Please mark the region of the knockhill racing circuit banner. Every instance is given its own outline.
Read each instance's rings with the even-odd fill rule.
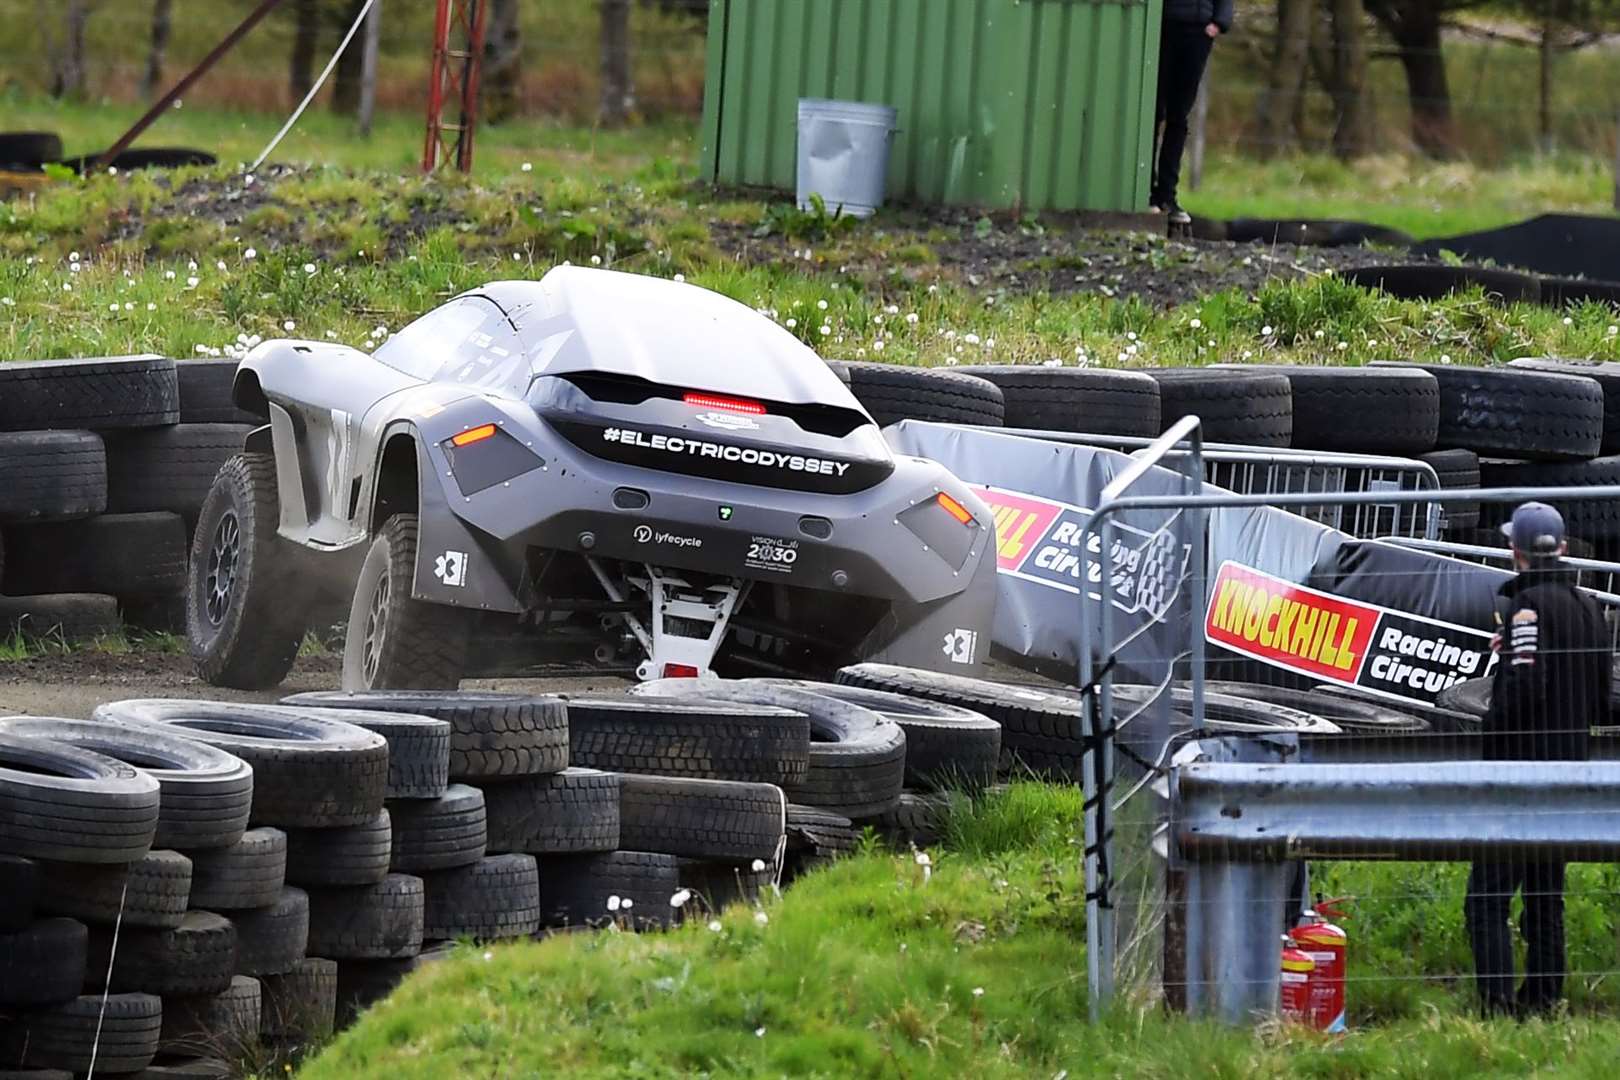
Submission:
[[[1086,599],[1098,605],[1105,590],[1114,609],[1120,681],[1161,681],[1174,659],[1187,651],[1195,624],[1204,632],[1212,660],[1243,658],[1245,677],[1296,685],[1336,682],[1391,699],[1430,703],[1451,683],[1488,674],[1495,592],[1507,573],[1387,544],[1365,541],[1272,507],[1212,510],[1206,540],[1207,591],[1196,599],[1187,595],[1191,536],[1171,510],[1135,511],[1116,517],[1106,590],[1095,558]],[[1117,452],[978,429],[907,421],[885,430],[895,451],[933,458],[976,487],[995,518],[999,577],[994,643],[1035,669],[1071,676],[1079,661],[1080,536],[1104,487],[1132,462]],[[1131,494],[1179,493],[1182,480],[1166,469],[1146,473]]]

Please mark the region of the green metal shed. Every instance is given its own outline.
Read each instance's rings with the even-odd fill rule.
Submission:
[[[702,171],[713,182],[791,189],[795,187],[797,99],[828,98],[894,105],[900,113],[888,174],[888,198],[998,208],[1128,211],[1145,210],[1149,193],[1161,0],[710,0]]]

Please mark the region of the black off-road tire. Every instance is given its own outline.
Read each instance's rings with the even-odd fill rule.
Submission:
[[[111,438],[107,450],[109,508],[116,513],[171,512],[193,521],[199,513],[223,464],[242,451],[247,433],[253,428],[242,424],[184,423],[176,425],[123,434]]]
[[[54,917],[39,920],[13,932],[0,933],[0,1007],[49,1005],[69,1001],[78,996],[86,980],[88,956],[88,933],[85,924],[71,919]]]
[[[0,474],[6,481],[0,488],[0,523],[10,524],[82,518],[106,511],[108,500],[107,459],[102,438],[89,431],[25,431],[0,434]]]
[[[187,913],[178,928],[143,930],[124,927],[118,932],[116,956],[113,952],[113,926],[92,926],[89,937],[88,964],[85,992],[98,992],[108,985],[116,993],[140,991],[162,995],[197,995],[222,993],[229,988],[236,964],[236,929],[228,919],[215,913],[194,910]],[[109,957],[112,961],[110,983],[107,979]]]
[[[108,757],[44,739],[0,734],[0,853],[66,862],[103,864],[135,862],[151,849],[159,814],[159,783],[146,773]]]
[[[952,370],[990,381],[1003,392],[1005,427],[1135,437],[1152,437],[1161,431],[1161,391],[1153,380],[1139,372],[1122,370],[1003,365],[961,367]]]
[[[881,832],[891,843],[918,848],[927,848],[938,844],[943,838],[949,806],[948,800],[937,794],[913,792],[904,793],[896,806],[876,823]]]
[[[154,355],[90,360],[60,360],[6,363],[0,370],[0,431],[63,429],[103,430],[175,424],[179,419],[179,391],[174,361]]]
[[[907,419],[997,427],[1002,426],[1004,413],[1003,393],[994,383],[954,370],[935,368],[918,368],[882,363],[848,362],[844,364],[852,393],[882,427]]]
[[[288,830],[287,881],[292,885],[319,887],[370,885],[381,881],[389,874],[392,840],[392,825],[389,813],[385,808],[369,820],[358,825],[339,828]]]
[[[425,899],[423,883],[419,877],[391,874],[377,885],[309,891],[311,916],[308,952],[339,960],[362,959],[395,959],[413,956],[421,949],[424,929]]]
[[[1480,458],[1470,450],[1453,449],[1434,451],[1420,455],[1416,459],[1433,467],[1442,490],[1475,490],[1481,486]],[[1458,533],[1478,528],[1481,506],[1477,501],[1443,502],[1445,527],[1448,538]]]
[[[192,872],[191,860],[175,851],[153,850],[140,860],[129,864],[99,865],[41,862],[40,906],[44,909],[88,923],[110,925],[121,920],[129,928],[170,929],[180,926],[188,906]]]
[[[15,717],[0,719],[0,733],[50,739],[125,762],[150,774],[160,784],[160,811],[154,842],[155,847],[189,851],[227,847],[238,842],[247,826],[253,797],[253,772],[246,762],[222,749],[173,733],[146,729],[108,721],[85,721],[43,717]]]
[[[852,686],[803,680],[764,680],[827,696],[873,711],[899,725],[906,735],[905,782],[908,788],[957,787],[976,789],[994,783],[1001,749],[1001,728],[996,722],[972,710],[910,696]]]
[[[766,784],[625,774],[620,777],[621,844],[630,849],[705,859],[775,859],[783,840],[787,802],[781,788]]]
[[[258,426],[268,422],[268,418],[237,407],[233,399],[234,382],[239,366],[238,360],[189,359],[176,361],[181,424],[225,424]]]
[[[1514,369],[1555,373],[1590,378],[1599,384],[1603,391],[1604,407],[1604,428],[1599,455],[1620,455],[1620,363],[1578,359],[1528,357],[1512,360],[1507,367]]]
[[[208,995],[164,995],[159,1053],[167,1055],[189,1055],[222,1054],[238,1057],[257,1043],[261,1022],[261,986],[257,979],[238,974],[224,992]]]
[[[206,910],[232,911],[265,908],[277,903],[284,886],[288,851],[287,834],[279,829],[262,827],[247,830],[238,842],[226,848],[192,853],[191,904]]]
[[[1576,462],[1548,463],[1485,461],[1480,466],[1482,483],[1487,487],[1578,487],[1620,484],[1620,455]],[[1620,499],[1557,499],[1551,503],[1563,515],[1568,535],[1601,547],[1620,539]],[[1497,528],[1512,517],[1513,504],[1493,503],[1481,507],[1481,524],[1487,528]]]
[[[546,924],[600,926],[614,921],[637,929],[667,927],[677,920],[679,910],[669,903],[680,888],[677,857],[670,855],[620,850],[612,853],[543,856],[539,861],[542,917]],[[608,901],[615,896],[621,900],[617,911],[610,910]],[[632,904],[627,910],[622,903],[627,898]]]
[[[569,698],[568,707],[572,764],[606,771],[771,783],[783,786],[802,781],[808,769],[810,734],[808,717],[793,711],[762,706],[647,697],[586,697]]]
[[[14,634],[30,641],[82,642],[119,634],[123,628],[118,602],[114,597],[97,594],[59,594],[18,598],[0,597],[0,631],[9,636]]]
[[[383,736],[389,747],[388,799],[436,799],[444,793],[449,782],[452,727],[447,720],[398,712],[372,711],[346,708],[332,711],[328,718],[350,723]],[[314,715],[324,715],[317,709]]]
[[[1440,384],[1441,406],[1438,447],[1470,449],[1483,456],[1548,461],[1589,458],[1599,453],[1604,436],[1605,404],[1601,387],[1593,379],[1549,372],[1450,365],[1415,365],[1433,374]]]
[[[320,709],[356,709],[407,713],[443,720],[450,724],[449,779],[453,781],[478,781],[559,772],[569,764],[568,708],[562,699],[486,691],[368,691],[303,693],[285,698],[283,704]]]
[[[1193,368],[1148,369],[1144,372],[1158,382],[1161,398],[1161,422],[1164,430],[1186,415],[1198,415],[1202,421],[1202,431],[1205,441],[1263,447],[1288,447],[1293,443],[1294,419],[1290,379],[1280,374],[1229,369]]]
[[[94,1064],[98,1073],[117,1074],[136,1073],[148,1066],[156,1054],[160,1037],[162,1004],[158,996],[145,993],[114,994],[104,999],[100,993],[84,995],[50,1008],[19,1012],[5,1024],[0,1024],[0,1060],[41,1068],[57,1068],[83,1074]]]
[[[33,922],[40,885],[40,868],[35,861],[17,855],[0,854],[0,933],[10,933],[24,928]]]
[[[107,514],[86,520],[13,526],[7,530],[3,591],[11,596],[69,593],[98,593],[131,597],[168,595],[185,589],[187,573],[187,537],[185,523],[176,513],[141,513],[137,514]]]
[[[369,1008],[388,997],[416,968],[417,956],[403,959],[343,960],[337,964],[335,993],[336,1025],[339,1029],[349,1027]]]
[[[63,155],[63,144],[59,135],[53,132],[19,131],[0,132],[0,165],[10,168],[33,169],[45,163],[59,161]]]
[[[1293,416],[1292,446],[1328,452],[1381,454],[1405,456],[1433,450],[1439,432],[1439,383],[1424,371],[1383,367],[1276,365],[1220,365],[1227,370],[1283,375],[1290,384]]]
[[[984,680],[891,665],[866,663],[846,667],[837,674],[838,683],[882,690],[961,706],[983,714],[1002,725],[1002,772],[1024,767],[1037,774],[1073,781],[1081,779],[1081,760],[1084,750],[1083,717],[1079,700],[1023,686],[1011,686]]]
[[[787,841],[785,849],[785,868],[795,875],[853,852],[858,846],[863,830],[847,818],[831,812],[801,805],[789,805],[787,813]],[[903,792],[895,807],[899,807],[907,795]],[[886,814],[896,812],[892,807]]]
[[[266,1040],[281,1045],[299,1046],[316,1044],[325,1040],[333,1032],[337,991],[338,965],[332,959],[306,958],[298,961],[287,973],[261,977],[261,1016],[260,1033]]]
[[[418,520],[415,514],[397,514],[384,523],[362,564],[349,613],[343,658],[343,687],[348,690],[417,689],[457,689],[466,670],[472,613],[464,609],[413,599],[412,592],[418,548]]]
[[[540,926],[540,888],[536,859],[528,854],[506,854],[487,857],[472,865],[423,875],[425,902],[424,940],[457,940],[465,938],[482,941],[529,936]]]
[[[285,887],[274,905],[232,913],[232,919],[237,929],[237,956],[235,969],[238,974],[252,976],[281,975],[293,970],[306,953],[309,938],[310,910],[308,894],[302,889]]]
[[[1477,735],[1480,730],[1480,717],[1456,710],[1403,701],[1398,711],[1409,714],[1426,722],[1433,733],[1440,734],[1460,734]],[[1321,684],[1311,688],[1313,693],[1325,698],[1377,704],[1376,700],[1363,693],[1342,684]]]
[[[298,600],[307,590],[299,587],[296,549],[278,535],[279,515],[275,461],[272,454],[243,453],[223,464],[202,506],[191,546],[187,624],[191,655],[203,680],[211,685],[246,690],[265,689],[279,684],[291,669],[306,630],[306,605]]]
[[[167,699],[137,699],[98,706],[94,717],[158,728],[219,747],[247,761],[254,773],[253,823],[289,828],[336,828],[367,823],[383,808],[388,770],[388,748],[384,737],[355,726],[283,707]]]
[[[475,863],[484,857],[487,849],[486,794],[478,788],[454,783],[439,799],[402,801],[392,804],[390,812],[393,826],[390,869],[396,872],[416,874],[450,869]]]
[[[592,769],[571,768],[555,774],[509,780],[486,785],[483,791],[488,823],[488,851],[499,853],[551,854],[613,851],[621,845],[621,776]]]

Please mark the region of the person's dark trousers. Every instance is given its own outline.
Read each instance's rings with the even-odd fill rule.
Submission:
[[[1475,962],[1477,984],[1483,1009],[1488,1014],[1520,1015],[1551,1010],[1561,997],[1565,966],[1564,903],[1565,863],[1531,859],[1475,862],[1469,879],[1465,915]],[[1526,980],[1515,994],[1514,950],[1508,918],[1514,892],[1523,892],[1523,909],[1520,928],[1527,945]]]
[[[1162,126],[1162,135],[1153,173],[1151,200],[1154,205],[1163,206],[1175,200],[1178,188],[1181,161],[1188,135],[1188,122],[1212,46],[1204,25],[1180,22],[1164,22],[1162,26],[1156,110],[1156,122]]]

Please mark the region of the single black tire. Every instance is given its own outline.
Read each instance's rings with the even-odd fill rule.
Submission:
[[[877,827],[893,844],[926,849],[937,844],[944,838],[950,802],[937,794],[905,792],[895,808],[876,822]]]
[[[1620,455],[1582,461],[1561,463],[1485,461],[1480,465],[1482,483],[1487,487],[1579,487],[1620,484]],[[1602,547],[1620,539],[1620,500],[1609,498],[1553,500],[1552,504],[1563,516],[1568,536]],[[1497,528],[1512,517],[1513,504],[1491,503],[1481,507],[1481,524],[1487,528]]]
[[[232,911],[264,908],[278,903],[284,885],[288,853],[287,834],[279,829],[261,827],[247,830],[238,842],[228,847],[192,853],[193,872],[191,890],[191,905],[207,910]]]
[[[187,913],[178,927],[166,929],[133,929],[125,927],[117,931],[116,955],[113,951],[115,927],[97,926],[90,929],[85,992],[90,993],[109,987],[113,993],[144,992],[165,995],[197,995],[222,993],[229,988],[235,970],[237,945],[235,925],[216,913],[194,910]],[[108,979],[109,958],[112,970]]]
[[[449,783],[452,725],[444,719],[398,712],[345,709],[333,711],[327,718],[346,722],[383,736],[389,748],[389,768],[386,794],[388,799],[435,799],[443,794]],[[313,715],[324,716],[320,709],[313,709]]]
[[[159,817],[159,788],[157,779],[121,761],[61,743],[32,737],[0,734],[0,852],[55,861],[98,864],[129,863],[141,859],[151,848]]]
[[[1594,457],[1600,450],[1604,434],[1605,406],[1602,388],[1594,379],[1550,372],[1448,365],[1415,365],[1433,374],[1440,384],[1441,402],[1438,447],[1470,449],[1483,456],[1552,461]]]
[[[1292,447],[1329,452],[1406,456],[1433,451],[1438,434],[1440,397],[1438,382],[1426,372],[1413,369],[1368,366],[1220,365],[1221,369],[1283,375],[1289,382],[1293,410]]]
[[[621,846],[621,776],[591,769],[571,768],[558,773],[486,784],[483,792],[488,824],[488,850],[493,853],[551,854],[612,851]]]
[[[114,597],[100,594],[58,594],[18,598],[0,597],[0,631],[8,636],[15,635],[30,641],[82,642],[117,635],[123,630],[118,601]]]
[[[774,863],[756,860],[746,862],[706,860],[682,858],[678,860],[678,876],[680,887],[693,895],[682,899],[679,909],[683,912],[693,910],[709,913],[718,913],[736,903],[755,904],[777,880],[779,875]]]
[[[392,825],[388,809],[383,809],[366,822],[349,827],[322,829],[297,829],[288,831],[288,859],[286,877],[289,884],[313,887],[372,885],[380,882],[389,874],[392,840]]]
[[[237,929],[236,973],[249,976],[281,975],[293,970],[306,953],[309,938],[310,908],[308,895],[304,890],[289,886],[282,889],[275,904],[265,907],[232,913],[232,920]]]
[[[59,161],[63,155],[63,144],[59,134],[52,132],[22,131],[0,132],[0,165],[11,168],[34,169],[46,163]]]
[[[961,787],[971,790],[994,784],[1001,748],[1001,726],[981,713],[968,709],[910,696],[840,684],[795,680],[763,680],[824,695],[871,710],[899,725],[906,735],[905,780],[907,788]]]
[[[1507,367],[1514,369],[1555,373],[1590,378],[1599,384],[1603,391],[1604,409],[1604,428],[1599,454],[1604,455],[1620,454],[1620,363],[1570,358],[1525,357],[1511,361]]]
[[[136,699],[99,706],[94,717],[161,729],[222,748],[248,762],[254,771],[253,823],[289,828],[336,828],[368,822],[383,808],[388,769],[388,748],[384,737],[355,726],[285,707],[164,699]]]
[[[1477,454],[1467,449],[1435,450],[1418,456],[1417,460],[1429,465],[1434,469],[1442,490],[1475,490],[1481,486],[1480,460]],[[1445,533],[1448,539],[1455,534],[1478,527],[1481,508],[1477,501],[1443,501]]]
[[[1465,714],[1469,716],[1483,718],[1489,711],[1492,696],[1493,680],[1489,678],[1478,678],[1461,681],[1440,692],[1436,702],[1438,707]]]
[[[248,1051],[257,1042],[261,1025],[261,986],[257,979],[239,974],[233,978],[228,988],[220,993],[204,995],[164,995],[159,1053],[167,1055],[227,1054],[235,1058]]]
[[[1318,713],[1272,701],[1258,701],[1207,690],[1203,697],[1205,730],[1212,734],[1254,734],[1281,731],[1318,735],[1334,735],[1343,733],[1339,726]],[[1115,684],[1113,691],[1116,707],[1145,705],[1163,693],[1159,688],[1138,684]],[[1192,714],[1192,691],[1184,686],[1170,688],[1168,705],[1175,716],[1183,720]]]
[[[331,1035],[334,1027],[338,966],[334,960],[313,957],[299,960],[284,974],[261,976],[261,1017],[260,1034],[267,1040],[296,1046],[318,1044]]]
[[[1161,391],[1153,380],[1140,372],[1110,369],[1002,365],[958,367],[954,371],[990,381],[1001,390],[1004,400],[1004,425],[1013,428],[1151,438],[1161,430]]]
[[[88,923],[110,925],[121,920],[123,926],[134,928],[174,928],[180,926],[188,906],[192,872],[191,860],[175,851],[153,850],[136,863],[101,865],[40,862],[40,904],[43,909]]]
[[[192,521],[197,517],[219,471],[228,460],[242,452],[249,426],[237,424],[183,424],[122,434],[110,438],[107,453],[108,505],[114,513],[170,512]]]
[[[1381,734],[1419,734],[1431,731],[1428,721],[1393,708],[1320,694],[1309,690],[1300,690],[1257,683],[1210,681],[1205,683],[1206,693],[1220,695],[1280,706],[1319,716],[1333,723],[1345,732]]]
[[[179,390],[174,361],[153,355],[89,360],[60,360],[7,363],[0,368],[0,431],[59,429],[104,430],[174,424],[179,420]]]
[[[846,667],[837,674],[838,683],[893,692],[964,707],[984,714],[1002,726],[1002,772],[1022,767],[1036,774],[1074,781],[1081,779],[1081,759],[1084,751],[1083,716],[1079,700],[1025,686],[1011,686],[980,679],[883,664],[866,663]]]
[[[284,704],[303,708],[387,711],[430,717],[450,723],[449,780],[476,781],[559,772],[569,764],[569,716],[563,699],[484,691],[413,691],[367,690],[302,693],[283,699]]]
[[[610,853],[542,856],[539,861],[542,918],[549,925],[600,926],[615,922],[637,929],[666,928],[678,920],[680,910],[669,903],[680,889],[678,859],[670,855],[622,850]]]
[[[762,782],[786,786],[803,780],[809,766],[810,722],[804,714],[772,707],[674,698],[581,696],[568,698],[571,764],[614,772]]]
[[[187,537],[184,519],[172,513],[105,514],[83,521],[17,525],[7,529],[3,592],[11,596],[69,593],[101,593],[122,596],[161,596],[184,590],[187,576]]]
[[[880,363],[846,362],[844,366],[852,393],[880,426],[887,426],[905,419],[997,427],[1003,424],[1004,406],[1002,391],[992,382],[953,370],[937,368],[919,368]]]
[[[0,933],[12,933],[27,926],[34,920],[40,884],[40,867],[35,861],[16,855],[0,854]]]
[[[767,784],[623,774],[620,778],[621,843],[629,849],[705,859],[774,859],[784,839],[787,801],[781,789]]]
[[[183,591],[166,596],[152,597],[119,597],[118,604],[120,617],[127,633],[165,635],[183,638],[187,632],[187,598]]]
[[[397,514],[386,521],[373,542],[358,577],[348,619],[343,658],[343,687],[348,690],[417,689],[457,689],[466,669],[471,626],[469,610],[415,599],[412,595],[417,554],[418,522],[415,514]]]
[[[1341,274],[1346,280],[1367,289],[1380,290],[1398,298],[1413,300],[1438,300],[1456,292],[1466,291],[1477,286],[1482,289],[1486,297],[1500,303],[1539,303],[1541,299],[1540,280],[1531,275],[1510,271],[1468,266],[1450,266],[1422,264],[1354,267],[1345,269]]]
[[[465,938],[483,941],[529,936],[540,926],[540,884],[535,856],[520,854],[506,854],[487,857],[472,865],[423,875],[425,898],[424,940],[457,940]]]
[[[1293,444],[1294,420],[1291,385],[1287,376],[1275,373],[1216,368],[1148,368],[1144,373],[1158,382],[1161,398],[1161,423],[1164,430],[1186,415],[1200,416],[1203,436],[1207,442],[1264,447],[1287,447]]]
[[[789,805],[787,813],[785,856],[786,867],[796,874],[854,852],[864,830],[843,816],[812,807]],[[903,792],[899,800],[880,820],[884,820],[895,811],[907,797]]]
[[[106,511],[108,504],[108,473],[106,451],[101,437],[89,431],[58,430],[0,433],[0,475],[7,480],[0,488],[0,523],[10,524],[83,518]]]
[[[339,960],[364,959],[394,959],[414,956],[421,948],[424,930],[425,898],[422,878],[391,873],[383,882],[371,886],[310,890],[310,928],[308,952]]]
[[[1226,223],[1226,239],[1234,243],[1287,244],[1326,247],[1356,246],[1371,243],[1400,248],[1410,247],[1414,241],[1410,236],[1398,230],[1362,222],[1328,219],[1260,219],[1238,218]]]
[[[53,1007],[19,1012],[0,1028],[0,1059],[38,1068],[57,1068],[85,1074],[93,1063],[98,1073],[116,1074],[137,1073],[152,1063],[160,1040],[162,1006],[160,997],[146,993],[115,994],[104,998],[100,993],[81,996]]]
[[[54,917],[39,920],[13,932],[0,933],[0,1007],[48,1005],[69,1001],[78,996],[86,979],[88,954],[88,931],[83,923],[67,918]]]
[[[335,1014],[336,1026],[341,1029],[350,1026],[369,1008],[388,997],[416,968],[417,957],[396,959],[342,960],[337,965],[335,981]]]
[[[230,1062],[218,1057],[180,1057],[167,1056],[164,1061],[152,1063],[135,1076],[135,1080],[234,1080],[235,1073]]]
[[[1399,711],[1427,722],[1431,731],[1436,734],[1478,734],[1480,730],[1480,717],[1465,712],[1403,700],[1399,705]],[[1370,702],[1379,703],[1367,695],[1343,684],[1320,684],[1311,688],[1313,693],[1326,698],[1366,703]]]
[[[233,389],[240,362],[230,359],[187,359],[176,361],[181,424],[222,424],[259,426],[268,422],[268,418],[238,407],[234,400]]]
[[[438,799],[401,801],[391,804],[390,813],[393,824],[390,870],[413,874],[450,869],[475,863],[484,857],[487,849],[486,794],[478,788],[454,783]]]
[[[189,851],[229,847],[238,841],[247,827],[253,798],[253,772],[244,760],[222,749],[173,733],[96,720],[86,721],[44,717],[15,717],[0,719],[0,733],[50,739],[110,757],[140,769],[156,779],[160,787],[160,811],[154,842],[155,847]]]
[[[275,462],[272,454],[243,453],[223,464],[202,506],[191,544],[187,626],[191,655],[202,679],[211,685],[246,690],[265,689],[279,684],[291,669],[307,628],[306,605],[297,600],[307,589],[300,588],[296,550],[278,535],[279,513]]]

